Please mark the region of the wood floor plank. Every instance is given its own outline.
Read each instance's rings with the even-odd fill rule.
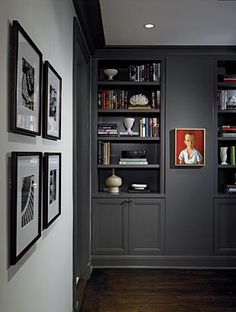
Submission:
[[[232,270],[181,270],[127,269],[97,269],[93,271],[90,281],[88,281],[82,308],[82,312],[236,312],[236,271]]]

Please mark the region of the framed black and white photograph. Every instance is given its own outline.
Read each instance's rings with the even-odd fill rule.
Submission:
[[[42,153],[38,152],[12,152],[11,163],[11,210],[10,219],[11,223],[10,234],[11,237],[10,242],[10,263],[15,264],[30,248],[39,238],[41,235],[41,173]]]
[[[44,65],[44,119],[43,136],[48,139],[57,140],[61,138],[61,101],[62,83],[62,79],[50,63],[47,60]]]
[[[51,224],[58,218],[61,213],[61,153],[45,153],[44,156],[44,200],[43,221],[43,225],[44,229],[48,228],[50,224]]]
[[[10,115],[10,127],[13,132],[32,136],[41,135],[41,105],[42,71],[42,54],[35,44],[21,26],[18,21],[13,21],[12,32],[11,78],[10,91],[11,96]]]

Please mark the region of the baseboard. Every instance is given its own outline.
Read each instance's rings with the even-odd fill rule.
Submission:
[[[236,256],[147,256],[112,256],[96,255],[91,256],[91,266],[94,268],[111,268],[113,267],[120,268],[181,268],[204,269],[202,268],[211,269],[220,269],[225,268],[232,269],[236,269]]]
[[[87,280],[83,278],[80,278],[76,286],[76,299],[77,305],[75,309],[74,308],[74,312],[78,312],[82,310],[81,309],[83,301],[85,289],[87,284]]]

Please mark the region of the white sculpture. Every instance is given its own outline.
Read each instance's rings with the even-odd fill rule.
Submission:
[[[225,161],[227,161],[227,153],[228,147],[220,147],[220,153],[221,161],[221,165],[226,165],[229,164]]]
[[[134,124],[135,120],[134,118],[125,118],[123,122],[128,134],[128,135],[132,135],[133,134],[132,130],[131,130]]]

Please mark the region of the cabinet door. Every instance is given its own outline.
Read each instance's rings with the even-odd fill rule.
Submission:
[[[215,199],[214,204],[214,253],[217,255],[236,255],[236,199]]]
[[[132,199],[129,203],[129,254],[142,255],[153,255],[162,254],[164,251],[164,224],[165,220],[164,215],[164,199]]]
[[[106,254],[110,255],[117,254],[128,254],[128,207],[127,200],[121,199],[110,199],[93,199],[92,222],[92,250],[93,254]]]

